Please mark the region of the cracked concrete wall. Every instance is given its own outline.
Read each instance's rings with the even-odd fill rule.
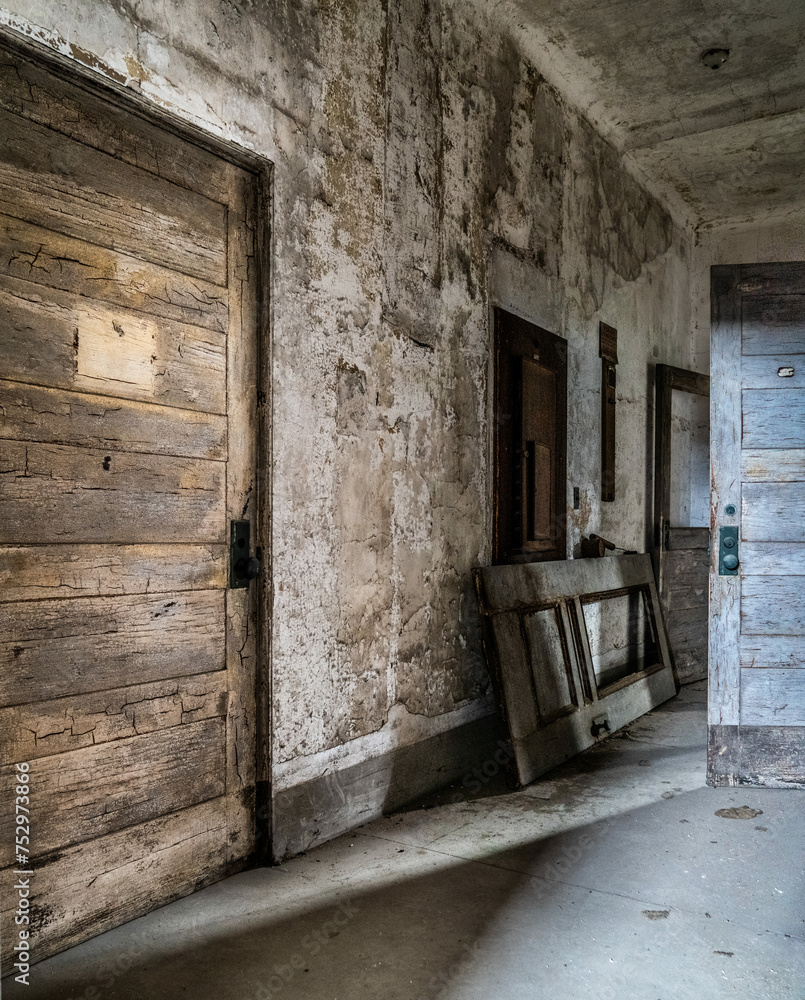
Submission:
[[[257,152],[275,164],[273,258],[273,606],[274,780],[279,789],[442,732],[491,712],[489,682],[480,647],[470,569],[490,559],[489,355],[491,306],[501,305],[569,340],[568,499],[578,485],[582,509],[569,512],[569,555],[592,530],[627,548],[647,549],[651,517],[653,362],[690,366],[689,236],[624,168],[618,156],[521,55],[505,28],[468,3],[427,0],[4,0],[0,20],[125,83],[185,119]],[[599,504],[599,318],[619,329],[617,501]]]

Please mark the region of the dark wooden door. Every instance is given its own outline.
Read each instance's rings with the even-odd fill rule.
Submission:
[[[494,445],[495,463],[494,503],[494,562],[499,563],[565,559],[566,553],[566,480],[567,346],[564,340],[524,320],[498,309],[495,313]]]
[[[0,52],[0,556],[0,784],[9,793],[19,761],[30,767],[30,867],[34,870],[31,909],[32,954],[38,959],[189,892],[244,864],[254,847],[256,653],[254,589],[227,590],[229,520],[255,516],[256,306],[254,176],[114,102],[90,86],[66,80],[11,50]],[[11,793],[0,796],[3,941],[6,957],[16,940],[13,912],[14,825]]]
[[[708,526],[684,526],[674,523],[671,516],[672,428],[672,400],[674,391],[709,398],[709,376],[667,365],[659,364],[656,368],[654,529],[653,561],[657,578],[659,597],[665,619],[669,647],[678,681],[682,683],[703,678],[707,675],[709,560],[710,531]]]
[[[802,787],[805,783],[805,263],[719,266],[712,269],[712,419],[711,423],[713,552],[710,598],[710,671],[708,780],[714,784],[752,784]],[[730,535],[737,537],[737,545],[726,543]]]

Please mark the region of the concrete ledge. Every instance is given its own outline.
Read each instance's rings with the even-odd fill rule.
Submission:
[[[497,715],[488,715],[441,734],[394,750],[382,755],[280,791],[274,796],[272,856],[276,862],[305,851],[465,777],[494,757],[499,739],[504,738]]]

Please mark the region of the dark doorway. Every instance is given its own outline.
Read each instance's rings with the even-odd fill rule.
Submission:
[[[495,309],[494,431],[494,564],[565,559],[566,554],[566,484],[567,378],[567,345],[565,340],[501,309]]]

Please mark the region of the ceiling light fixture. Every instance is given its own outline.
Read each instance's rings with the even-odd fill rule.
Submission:
[[[703,65],[712,70],[719,70],[726,62],[730,55],[730,49],[724,48],[712,48],[703,52],[700,57]]]

